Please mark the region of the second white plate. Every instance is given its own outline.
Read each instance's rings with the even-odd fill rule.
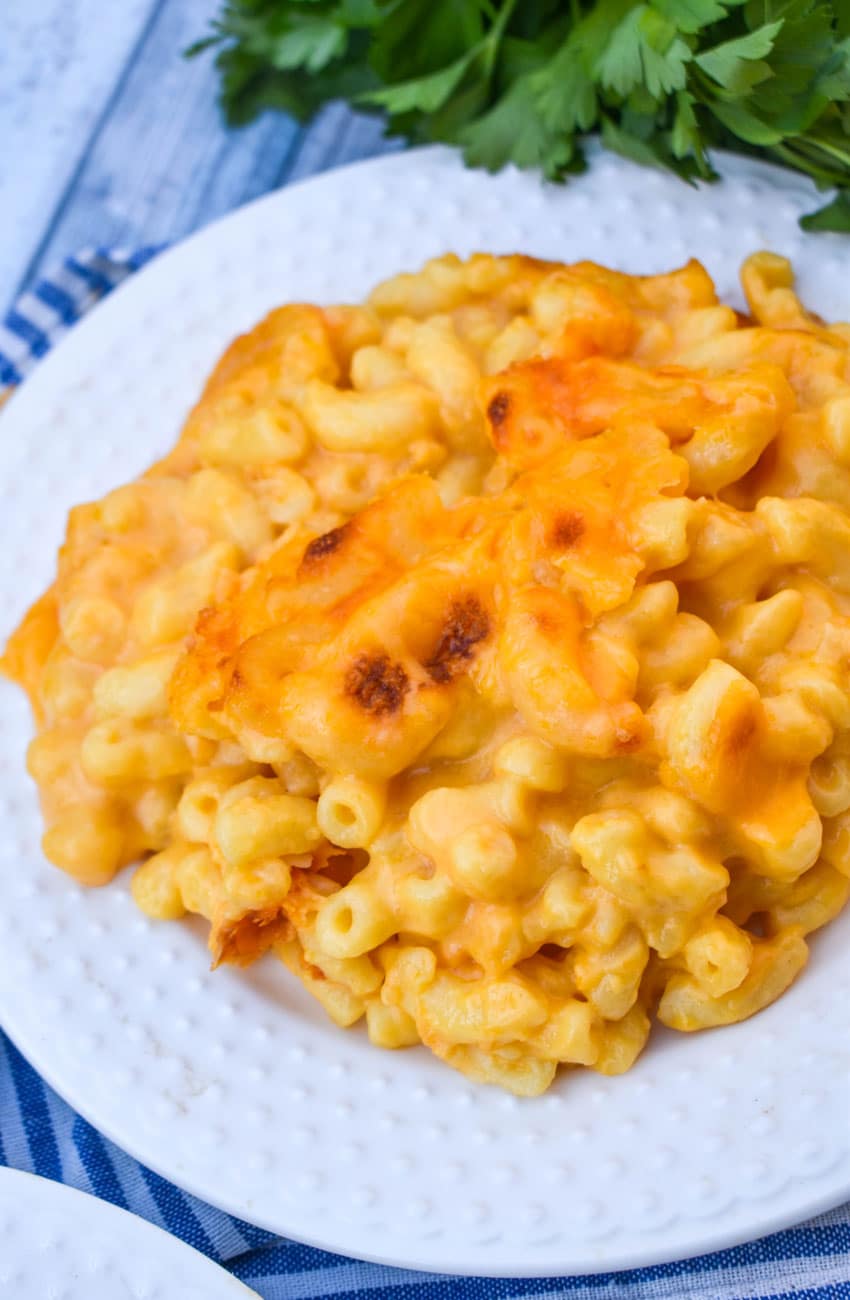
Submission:
[[[124,881],[102,891],[84,893],[41,859],[36,798],[22,766],[29,725],[25,703],[11,686],[0,688],[0,891],[5,923],[0,955],[0,1021],[56,1090],[112,1139],[178,1185],[254,1223],[329,1249],[400,1265],[444,1271],[526,1275],[586,1272],[667,1260],[753,1238],[850,1197],[850,915],[815,939],[810,969],[781,1003],[745,1025],[691,1038],[657,1033],[634,1072],[615,1080],[576,1071],[540,1100],[524,1101],[471,1085],[420,1050],[391,1055],[372,1048],[361,1033],[338,1031],[286,973],[268,961],[247,972],[210,972],[202,932],[189,926],[152,924],[135,911]],[[723,184],[697,190],[605,155],[596,157],[589,173],[561,190],[509,171],[495,178],[465,170],[452,154],[436,149],[354,166],[274,195],[235,214],[154,262],[71,333],[13,399],[0,425],[0,637],[50,578],[67,508],[131,477],[167,448],[221,348],[274,304],[290,299],[357,300],[379,278],[446,250],[520,251],[567,260],[586,256],[632,271],[661,270],[697,255],[736,302],[738,264],[752,250],[767,246],[795,258],[806,297],[826,316],[847,316],[850,240],[801,234],[795,220],[817,200],[805,182],[770,168],[730,161]]]
[[[54,1296],[74,1300],[248,1300],[259,1297],[208,1258],[141,1218],[77,1190],[22,1172],[0,1167],[0,1295],[16,1300],[45,1300]]]

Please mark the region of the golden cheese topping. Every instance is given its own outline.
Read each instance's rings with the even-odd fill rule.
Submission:
[[[779,997],[807,962],[807,934],[837,915],[850,890],[850,328],[827,325],[801,307],[785,260],[758,253],[742,269],[749,317],[721,303],[700,264],[654,278],[506,257],[442,258],[378,287],[363,307],[282,307],[225,353],[173,452],[139,480],[72,512],[55,582],[11,639],[2,667],[28,690],[39,727],[28,761],[43,796],[46,855],[85,884],[106,883],[121,866],[144,859],[132,882],[137,903],[154,917],[206,916],[214,961],[250,962],[270,949],[301,978],[340,1026],[365,1018],[372,1042],[390,1048],[421,1042],[466,1074],[528,1096],[547,1088],[560,1064],[624,1072],[644,1047],[653,1016],[681,1031],[740,1021]]]

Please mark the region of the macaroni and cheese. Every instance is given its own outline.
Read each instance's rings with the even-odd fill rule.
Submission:
[[[2,667],[29,692],[38,727],[27,761],[42,794],[46,856],[85,885],[103,884],[132,862],[135,901],[153,918],[206,917],[214,962],[247,963],[270,951],[296,973],[340,1026],[363,1020],[373,1043],[390,1049],[420,1042],[467,1075],[530,1096],[546,1089],[560,1064],[622,1073],[644,1048],[653,1016],[683,1032],[741,1021],[779,997],[807,963],[807,934],[833,919],[850,895],[850,326],[826,324],[800,306],[786,260],[760,252],[741,271],[750,315],[722,304],[701,265],[647,278],[520,257],[442,258],[379,286],[362,307],[285,306],[228,349],[172,452],[140,479],[72,512],[54,583],[10,640]]]

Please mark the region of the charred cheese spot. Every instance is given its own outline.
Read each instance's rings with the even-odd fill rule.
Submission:
[[[452,602],[435,651],[424,665],[434,681],[441,683],[449,682],[472,657],[475,646],[486,638],[490,629],[489,616],[475,595],[467,595]]]
[[[550,536],[551,544],[560,549],[569,549],[580,541],[585,532],[585,524],[583,516],[577,511],[564,511],[555,518]]]
[[[505,391],[500,391],[493,396],[488,405],[487,416],[494,430],[498,430],[507,419],[510,408],[510,395]]]
[[[409,688],[409,679],[402,665],[393,661],[387,653],[371,654],[363,653],[353,662],[346,673],[344,686],[346,694],[368,713],[374,716],[388,715],[398,711]]]
[[[350,525],[346,523],[312,539],[305,549],[300,565],[301,569],[308,568],[327,556],[333,554],[339,549],[350,529]]]

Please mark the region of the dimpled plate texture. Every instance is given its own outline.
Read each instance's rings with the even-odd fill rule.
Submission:
[[[809,970],[785,999],[747,1024],[691,1037],[659,1031],[630,1075],[607,1079],[582,1070],[563,1075],[548,1095],[529,1102],[469,1083],[420,1049],[392,1054],[371,1047],[361,1030],[341,1032],[271,958],[248,971],[210,971],[202,929],[152,923],[135,911],[124,880],[86,893],[40,858],[37,801],[22,762],[30,727],[23,697],[5,684],[0,689],[0,895],[5,921],[0,956],[0,1019],[30,1060],[71,1104],[133,1155],[186,1189],[261,1226],[332,1250],[404,1266],[456,1272],[529,1275],[600,1271],[677,1258],[755,1237],[850,1198],[850,914],[815,938]],[[291,299],[357,300],[380,278],[446,251],[518,251],[566,260],[588,257],[633,272],[661,271],[696,255],[704,260],[723,294],[740,304],[736,267],[747,253],[766,246],[795,259],[805,298],[828,318],[849,314],[850,239],[802,234],[795,221],[817,198],[804,181],[768,167],[727,159],[722,184],[697,189],[604,154],[594,154],[589,172],[560,189],[510,170],[495,177],[465,170],[455,155],[437,148],[359,164],[274,194],[228,217],[155,261],[72,331],[13,398],[0,423],[0,636],[5,634],[51,577],[67,509],[135,475],[168,447],[222,347],[274,305]]]
[[[0,1295],[18,1300],[176,1300],[257,1300],[256,1294],[198,1252],[143,1219],[72,1188],[16,1170],[0,1169]]]

